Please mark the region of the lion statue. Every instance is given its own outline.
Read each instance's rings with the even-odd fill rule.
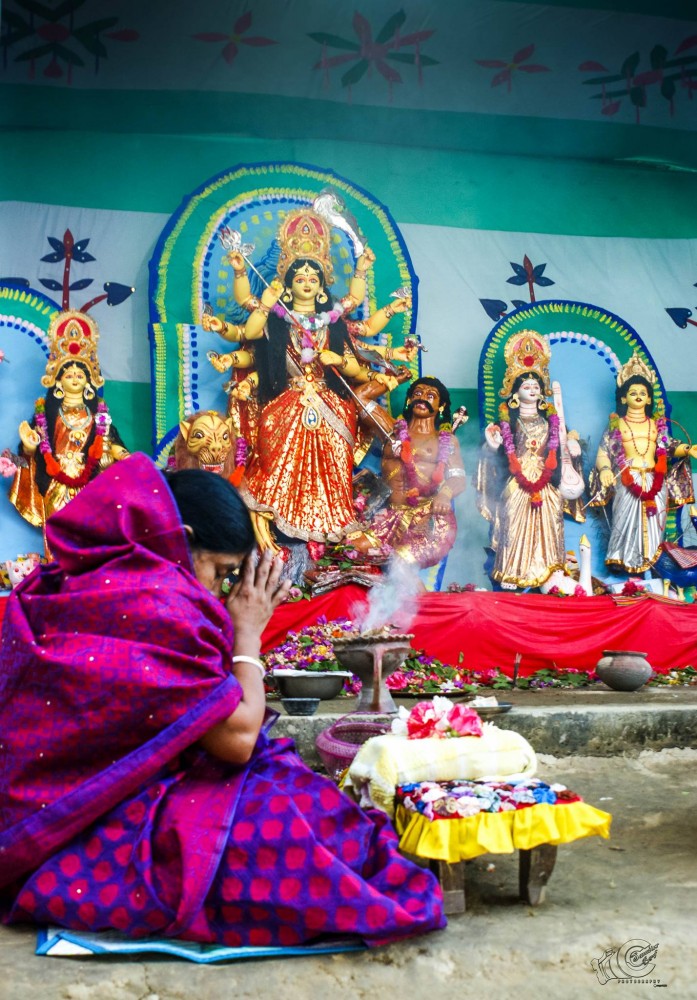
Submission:
[[[174,444],[174,466],[178,469],[198,468],[231,478],[236,468],[236,437],[231,418],[226,417],[214,410],[198,411],[186,417],[179,423],[179,432]]]

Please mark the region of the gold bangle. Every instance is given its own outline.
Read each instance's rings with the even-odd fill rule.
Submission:
[[[356,268],[354,272],[354,278],[365,280],[368,269],[360,269]]]
[[[262,303],[258,303],[260,304],[256,307],[256,311],[257,311],[267,316],[269,315],[271,307],[266,306]]]
[[[237,278],[242,277],[246,277],[246,269],[244,268],[238,269],[233,267],[234,277]]]
[[[607,471],[612,471],[611,466],[607,465],[607,466],[598,467],[598,472]]]
[[[385,360],[390,361],[394,359],[394,349],[389,347],[386,350],[385,356]]]
[[[342,361],[337,367],[343,370],[346,369],[350,359],[350,355],[344,355]]]
[[[383,307],[386,318],[389,319],[393,317],[395,313],[394,309],[390,306],[388,305],[384,307]]]

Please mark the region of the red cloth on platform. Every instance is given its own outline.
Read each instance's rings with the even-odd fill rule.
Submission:
[[[502,592],[468,592],[464,593],[426,593],[419,597],[415,617],[408,631],[414,633],[412,646],[455,666],[463,653],[463,667],[473,670],[496,667],[511,675],[516,652],[522,654],[521,677],[542,668],[592,670],[606,648],[644,651],[655,671],[662,673],[689,665],[697,666],[697,606],[674,601],[666,602],[648,596],[632,598],[630,603],[619,605],[612,596],[565,598],[536,594],[509,594]],[[349,585],[308,601],[286,604],[277,609],[263,636],[264,653],[283,641],[288,630],[316,623],[323,614],[329,621],[343,616],[353,618],[366,606],[370,593],[357,585]]]

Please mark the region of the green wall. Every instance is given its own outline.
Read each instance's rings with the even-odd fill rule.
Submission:
[[[0,159],[0,198],[99,208],[172,213],[185,196],[209,178],[239,163],[279,160],[301,162],[332,169],[365,188],[385,204],[399,222],[513,231],[622,237],[697,238],[697,174],[608,162],[550,156],[541,143],[539,156],[484,153],[315,139],[299,141],[219,136],[35,131],[10,131],[3,134],[4,155]]]

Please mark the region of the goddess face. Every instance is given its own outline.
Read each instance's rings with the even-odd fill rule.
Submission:
[[[306,306],[313,303],[322,287],[321,278],[319,272],[306,264],[299,270],[295,274],[292,279],[291,290],[294,303]]]
[[[537,403],[541,396],[541,388],[537,380],[533,378],[526,378],[519,387],[517,391],[520,401],[523,402]]]
[[[626,395],[621,398],[622,403],[626,405],[629,411],[636,413],[641,413],[642,417],[646,412],[646,408],[651,402],[648,389],[640,383],[634,383],[627,391]]]
[[[84,371],[76,364],[69,364],[62,369],[59,376],[56,380],[56,384],[60,386],[65,394],[72,395],[82,395],[87,384],[87,377]]]

